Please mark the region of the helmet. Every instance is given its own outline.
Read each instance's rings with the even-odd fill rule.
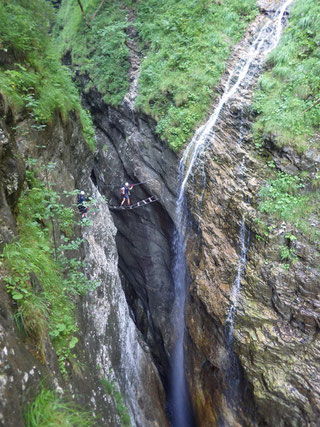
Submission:
[[[80,191],[80,194],[83,195],[86,193],[84,191]]]
[[[127,183],[126,181],[125,186],[128,187],[129,185],[128,181]]]

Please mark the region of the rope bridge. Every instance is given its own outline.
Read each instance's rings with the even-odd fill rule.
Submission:
[[[145,199],[133,204],[125,206],[116,206],[108,205],[110,209],[117,210],[130,210],[147,205],[154,202],[158,201],[158,198],[155,196],[150,196],[149,198]]]

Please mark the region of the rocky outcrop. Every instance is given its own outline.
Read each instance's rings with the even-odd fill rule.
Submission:
[[[40,382],[45,379],[46,385],[74,399],[85,408],[92,410],[97,417],[97,425],[121,425],[116,402],[112,395],[107,395],[100,381],[105,378],[113,382],[113,387],[122,393],[131,418],[131,424],[138,426],[166,426],[162,386],[148,350],[129,315],[129,311],[119,278],[117,253],[115,243],[115,228],[106,204],[90,179],[93,161],[93,156],[82,137],[78,120],[74,116],[64,122],[57,116],[54,125],[40,132],[33,129],[29,120],[21,115],[15,123],[9,111],[1,122],[0,172],[1,218],[0,228],[1,244],[10,242],[14,236],[18,236],[15,221],[17,203],[25,181],[26,158],[37,159],[40,166],[54,162],[55,167],[49,171],[49,177],[58,192],[70,191],[81,187],[97,198],[96,212],[92,211],[93,226],[78,230],[84,239],[83,255],[87,263],[86,272],[89,278],[98,278],[101,286],[76,300],[79,329],[79,341],[74,350],[82,367],[77,376],[69,366],[68,376],[62,376],[59,370],[58,361],[49,339],[44,343],[45,360],[42,364],[34,355],[32,343],[20,336],[14,318],[15,304],[5,291],[5,285],[2,279],[4,272],[1,264],[0,343],[1,366],[0,389],[1,401],[0,422],[7,426],[23,426],[23,407],[39,393]]]
[[[270,140],[263,157],[254,152],[249,128],[253,120],[247,107],[252,91],[246,89],[244,98],[232,99],[227,109],[222,114],[209,148],[196,169],[193,181],[195,185],[190,187],[188,193],[189,205],[198,224],[199,233],[191,239],[188,254],[189,264],[192,276],[187,314],[189,356],[188,376],[199,425],[216,425],[222,420],[229,425],[305,425],[316,426],[319,418],[319,373],[317,367],[319,352],[319,250],[314,242],[300,232],[279,222],[265,240],[256,237],[259,232],[256,222],[259,189],[269,175],[266,159],[273,158],[278,169],[288,173],[306,170],[312,176],[318,169],[318,152],[315,148],[299,155],[290,148],[278,149]],[[237,274],[241,252],[240,231],[243,220],[251,234],[245,273],[236,304],[236,315],[232,346],[240,364],[233,359],[228,340],[228,317],[234,303],[232,291]],[[298,258],[296,263],[285,269],[279,255],[280,246],[287,245],[286,233],[294,233],[298,239],[293,245]],[[204,168],[206,187],[202,187]],[[230,366],[230,360],[239,366]],[[315,228],[319,223],[314,219]]]
[[[98,199],[97,211],[93,216],[94,226],[86,228],[83,234],[85,238],[85,259],[91,280],[98,280],[102,284],[95,291],[89,293],[84,304],[82,317],[84,337],[84,347],[87,351],[91,366],[100,368],[102,376],[118,383],[120,390],[123,390],[125,401],[128,406],[132,425],[165,427],[167,423],[163,408],[165,404],[163,390],[155,367],[150,361],[150,352],[129,314],[129,310],[118,273],[118,255],[114,239],[116,231],[110,214],[97,190],[93,190],[92,195]],[[105,419],[108,425],[113,425],[113,419]]]

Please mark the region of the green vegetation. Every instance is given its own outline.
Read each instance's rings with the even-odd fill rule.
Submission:
[[[140,48],[145,56],[142,62],[139,83],[139,95],[136,101],[137,107],[158,121],[157,131],[162,138],[167,141],[172,149],[177,150],[189,139],[195,128],[204,118],[212,102],[213,90],[223,72],[232,47],[241,37],[249,21],[256,15],[256,5],[254,0],[231,0],[220,2],[214,2],[210,0],[169,0],[165,2],[150,0],[143,2],[122,1],[106,2],[95,16],[95,12],[100,2],[96,0],[82,0],[88,25],[84,21],[77,3],[63,0],[58,16],[55,32],[62,55],[71,51],[72,67],[89,78],[87,89],[94,85],[103,95],[106,102],[115,106],[119,105],[128,89],[129,52],[125,42],[129,39],[124,29],[133,24],[139,32]],[[136,19],[132,24],[127,18],[129,8],[133,10]]]
[[[268,62],[270,70],[261,77],[259,84],[259,89],[256,93],[254,107],[258,114],[258,118],[254,126],[256,144],[271,136],[278,146],[290,145],[299,151],[303,151],[315,142],[314,133],[319,130],[320,116],[320,101],[317,105],[316,102],[320,97],[320,35],[319,31],[320,25],[320,4],[318,0],[297,0],[292,7],[289,24],[285,31],[278,48],[271,53]]]
[[[109,381],[105,378],[101,378],[101,382],[105,391],[105,393],[113,398],[117,408],[117,412],[120,418],[121,423],[123,427],[130,427],[130,417],[124,403],[122,393],[118,392],[114,383]]]
[[[266,185],[260,190],[260,195],[261,201],[259,207],[260,212],[269,215],[271,220],[280,220],[295,227],[315,241],[319,241],[320,235],[320,231],[310,225],[313,219],[318,219],[320,212],[320,195],[317,190],[320,185],[320,176],[316,175],[312,178],[302,173],[300,176],[287,174],[279,172],[275,178],[268,181]],[[292,241],[296,238],[288,236],[288,240]]]
[[[128,58],[128,49],[126,45],[127,36],[124,30],[128,25],[126,18],[125,2],[116,1],[106,2],[94,17],[95,12],[102,0],[82,0],[86,20],[90,23],[90,28],[84,21],[78,3],[67,0],[63,0],[58,13],[55,31],[57,45],[61,55],[71,51],[72,66],[76,70],[89,77],[86,87],[87,90],[94,86],[104,95],[105,102],[115,106],[120,104],[129,87],[128,76],[129,63]]]
[[[4,278],[8,291],[17,305],[16,321],[23,333],[34,343],[35,353],[42,362],[45,358],[44,349],[44,342],[49,334],[53,345],[59,359],[59,365],[62,373],[66,373],[65,361],[69,360],[73,365],[76,357],[72,352],[78,340],[75,334],[78,332],[71,295],[84,293],[87,289],[98,285],[88,281],[83,272],[83,264],[79,258],[77,251],[81,243],[80,239],[72,240],[72,228],[75,223],[74,218],[74,210],[61,203],[59,194],[38,180],[33,172],[27,172],[28,188],[21,197],[19,202],[17,219],[19,238],[14,242],[5,246],[1,257],[4,261],[4,267],[7,274]],[[56,235],[59,228],[62,242],[58,244]],[[75,258],[67,253],[76,254]]]
[[[42,387],[41,391],[36,398],[27,408],[25,412],[25,421],[26,427],[55,427],[59,426],[64,427],[89,427],[94,425],[94,418],[87,412],[86,412],[78,406],[72,403],[63,401],[61,397],[55,392]]]
[[[52,122],[57,111],[65,121],[70,111],[75,111],[79,116],[82,124],[84,135],[91,149],[94,149],[95,142],[92,121],[88,113],[81,107],[79,95],[71,80],[70,71],[60,63],[59,57],[50,40],[49,33],[53,11],[50,3],[44,0],[12,0],[6,3],[2,0],[0,10],[0,48],[3,56],[7,55],[7,63],[0,67],[0,86],[2,95],[15,114],[25,109],[34,121],[36,129],[41,129],[45,125]]]
[[[241,37],[249,21],[255,16],[256,10],[255,0],[232,0],[217,2],[209,0],[169,0],[162,2],[155,0],[150,0],[146,2],[138,2],[136,13],[137,18],[136,25],[147,56],[142,63],[139,81],[139,95],[137,99],[137,104],[142,110],[156,119],[158,123],[157,131],[161,137],[167,141],[172,149],[177,150],[190,138],[195,128],[204,118],[212,102],[213,89],[218,82],[225,68],[225,62],[229,56],[231,48]]]

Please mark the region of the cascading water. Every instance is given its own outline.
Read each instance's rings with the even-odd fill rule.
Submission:
[[[187,271],[185,255],[186,243],[188,236],[188,217],[186,200],[184,192],[180,191],[176,206],[176,215],[177,221],[173,239],[173,279],[175,287],[175,297],[172,320],[175,330],[175,342],[171,359],[171,380],[169,401],[171,424],[174,427],[189,427],[193,426],[192,411],[185,373],[184,358],[184,338],[185,316],[184,310],[187,290],[186,281],[187,283]],[[184,174],[184,163],[180,161],[179,170],[179,181],[181,186]]]
[[[173,277],[175,289],[175,297],[172,322],[173,322],[175,343],[173,348],[171,360],[171,382],[168,403],[172,427],[189,427],[193,425],[192,414],[185,372],[184,343],[185,315],[185,305],[187,289],[187,271],[185,253],[188,234],[188,218],[185,188],[198,158],[214,137],[215,126],[222,110],[231,98],[235,95],[237,91],[248,87],[268,54],[278,44],[281,34],[283,17],[287,8],[294,0],[286,0],[270,17],[266,17],[266,21],[256,36],[248,43],[248,47],[230,74],[225,86],[224,92],[212,114],[204,126],[198,129],[193,138],[188,145],[181,160],[179,170],[179,193],[176,205],[176,229],[174,234],[173,243],[174,260],[173,265]],[[240,232],[241,248],[240,260],[236,282],[239,288],[244,270],[247,250],[245,223],[243,219]],[[232,307],[232,313],[230,319],[231,331],[233,327],[236,308],[236,295]]]
[[[294,0],[288,0],[274,13],[274,17],[269,19],[262,27],[255,38],[249,45],[249,51],[244,52],[244,59],[242,57],[231,72],[225,86],[224,92],[212,114],[209,118],[205,125],[199,128],[185,150],[182,160],[183,163],[188,165],[184,178],[181,185],[181,191],[183,192],[197,158],[214,136],[214,131],[217,120],[223,108],[234,95],[241,85],[246,88],[250,83],[262,64],[268,54],[278,43],[281,35],[282,25],[282,19],[287,8]]]
[[[241,222],[240,233],[240,245],[241,249],[240,256],[238,262],[238,266],[237,273],[231,293],[231,307],[229,313],[227,317],[226,324],[228,331],[228,338],[227,336],[228,345],[231,345],[233,337],[233,333],[235,317],[239,294],[241,283],[244,277],[246,266],[247,252],[249,247],[250,233],[245,224],[244,217]]]

